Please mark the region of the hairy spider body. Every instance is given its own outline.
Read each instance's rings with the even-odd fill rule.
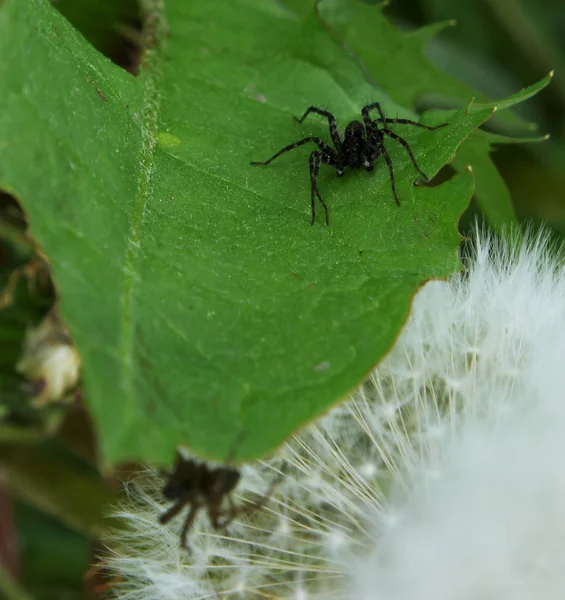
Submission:
[[[355,169],[365,166],[371,153],[365,137],[365,129],[362,123],[358,121],[352,121],[347,126],[344,133],[344,139],[342,144],[341,153],[338,151],[338,168],[337,172],[338,176],[342,176],[344,168],[348,166]]]
[[[364,168],[368,171],[372,171],[376,160],[382,155],[388,166],[392,190],[397,206],[401,206],[396,190],[394,170],[391,158],[384,144],[385,135],[392,138],[405,148],[414,167],[425,180],[429,179],[418,165],[408,142],[387,127],[387,123],[407,124],[431,130],[435,130],[444,127],[447,123],[432,127],[407,119],[386,119],[378,101],[365,106],[361,110],[363,121],[353,120],[346,126],[342,140],[339,135],[335,118],[330,112],[313,106],[309,107],[300,119],[293,117],[298,123],[302,123],[307,116],[312,113],[321,115],[328,119],[329,130],[333,145],[333,148],[316,135],[307,137],[283,148],[265,162],[250,162],[254,166],[267,165],[282,154],[311,142],[315,143],[319,149],[312,152],[309,159],[311,188],[311,225],[315,223],[315,202],[316,196],[324,208],[326,217],[326,225],[330,225],[328,207],[318,191],[317,182],[320,165],[325,164],[335,168],[337,176],[342,177],[346,167],[357,169]],[[377,109],[380,118],[372,120],[369,113],[373,109]]]
[[[205,463],[191,458],[186,458],[177,452],[172,472],[163,488],[162,493],[165,499],[175,503],[159,518],[160,524],[166,524],[181,512],[185,506],[190,507],[181,529],[180,540],[181,547],[188,548],[187,536],[200,508],[205,508],[212,526],[215,530],[225,529],[239,513],[257,509],[263,506],[270,496],[276,484],[282,476],[282,471],[272,484],[267,494],[255,502],[241,508],[235,506],[231,494],[236,487],[240,480],[240,474],[237,469],[227,466],[212,467]]]

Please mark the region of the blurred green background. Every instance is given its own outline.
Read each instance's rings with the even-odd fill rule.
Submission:
[[[565,168],[565,6],[561,0],[464,0],[457,2],[446,0],[401,0],[388,5],[384,11],[398,28],[412,28],[439,21],[456,20],[455,26],[448,27],[427,48],[427,57],[441,69],[495,99],[507,95],[539,78],[551,70],[556,71],[552,83],[533,99],[517,108],[517,114],[526,120],[536,124],[540,133],[549,133],[551,137],[548,142],[496,147],[492,155],[509,188],[518,218],[549,223],[561,237],[565,234]]]

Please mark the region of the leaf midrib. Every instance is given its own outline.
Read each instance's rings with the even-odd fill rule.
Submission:
[[[124,407],[128,416],[134,416],[130,408],[135,406],[135,393],[133,380],[134,364],[134,343],[135,323],[133,315],[134,309],[134,297],[138,280],[141,244],[141,234],[145,212],[150,196],[151,180],[155,164],[155,149],[157,144],[160,103],[159,83],[162,77],[163,47],[162,41],[167,27],[163,10],[163,4],[157,0],[146,0],[143,4],[146,20],[144,27],[143,39],[146,43],[141,47],[142,65],[139,80],[142,86],[142,98],[140,126],[141,132],[141,145],[138,184],[133,213],[127,241],[123,267],[124,279],[122,301],[120,347],[121,365],[121,384]],[[123,428],[126,432],[128,428],[124,422]]]

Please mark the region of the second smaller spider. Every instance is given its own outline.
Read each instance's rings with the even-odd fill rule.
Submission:
[[[278,477],[274,480],[265,496],[254,502],[249,504],[242,508],[236,507],[231,496],[240,479],[240,473],[236,468],[226,465],[214,467],[192,458],[187,458],[177,451],[173,469],[162,491],[164,498],[175,503],[159,518],[160,524],[166,524],[182,511],[184,507],[189,507],[187,515],[182,526],[180,537],[181,547],[188,548],[187,539],[188,533],[200,509],[205,508],[208,514],[211,526],[216,530],[225,529],[239,513],[260,509],[266,502],[283,474],[280,472]]]
[[[408,119],[386,118],[378,102],[374,102],[363,107],[361,111],[363,122],[355,120],[347,124],[342,141],[339,134],[335,117],[328,111],[312,106],[308,108],[300,119],[293,117],[298,123],[302,123],[307,116],[312,113],[318,114],[328,119],[330,134],[333,144],[333,148],[317,136],[306,137],[283,148],[265,162],[251,162],[252,166],[267,165],[284,153],[311,142],[319,147],[311,153],[309,161],[311,186],[311,225],[315,223],[315,199],[318,198],[325,210],[326,225],[330,225],[328,207],[317,189],[317,181],[320,165],[326,164],[335,168],[337,176],[341,177],[346,167],[357,169],[364,167],[368,171],[372,171],[376,160],[382,155],[388,166],[393,194],[396,202],[400,207],[400,202],[396,191],[394,170],[391,158],[384,144],[385,136],[389,137],[402,145],[406,150],[415,168],[426,181],[430,180],[418,165],[408,142],[387,127],[388,123],[412,125],[430,130],[435,130],[447,125],[447,123],[432,127]],[[380,118],[371,119],[370,112],[373,108],[377,110]]]

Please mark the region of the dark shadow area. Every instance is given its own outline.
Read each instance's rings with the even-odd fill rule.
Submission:
[[[52,4],[72,23],[95,48],[115,63],[133,74],[137,74],[140,60],[140,47],[142,20],[141,12],[137,0],[51,0]]]

